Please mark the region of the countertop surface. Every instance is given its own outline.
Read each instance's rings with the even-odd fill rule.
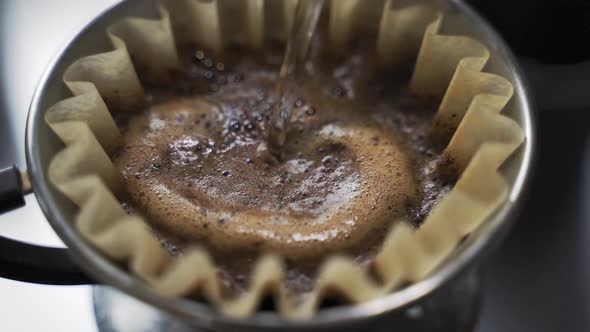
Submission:
[[[477,332],[504,331],[590,331],[590,204],[590,97],[585,90],[590,91],[590,64],[562,66],[546,66],[523,61],[537,95],[540,151],[531,191],[520,218],[512,233],[491,259],[488,269],[482,314]],[[24,136],[26,114],[37,82],[52,57],[77,28],[117,0],[2,0],[0,5],[0,138],[3,142],[0,157],[0,167],[14,163],[25,169]],[[88,332],[97,330],[92,309],[91,288],[87,286],[64,287],[36,285],[0,279],[0,331],[65,331]],[[29,194],[25,208],[0,216],[0,235],[51,246],[64,246],[46,221],[34,197]]]

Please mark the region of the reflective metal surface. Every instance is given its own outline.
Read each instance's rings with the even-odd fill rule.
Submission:
[[[590,99],[587,94],[590,83],[590,62],[581,65],[551,66],[532,64],[525,67],[540,106],[539,123],[540,154],[538,162],[539,166],[533,180],[533,189],[513,232],[490,261],[485,285],[482,311],[477,332],[525,332],[590,331],[590,283],[590,205],[590,127]],[[26,109],[45,66],[60,47],[59,41],[64,40],[79,26],[95,16],[113,0],[1,0],[0,5],[0,121],[0,137],[2,141],[1,166],[16,160],[19,166],[24,167],[24,132]],[[0,331],[35,331],[96,332],[89,287],[59,287],[28,284],[0,279]],[[0,217],[0,234],[47,245],[61,245],[60,241],[47,222],[33,196],[28,196],[25,208]],[[133,307],[137,300],[119,302],[118,310],[125,314],[117,318],[119,322],[145,316],[142,312],[124,308],[128,303]],[[531,10],[514,1],[497,1],[505,6],[517,6],[524,12]],[[528,19],[519,21],[519,26],[532,24]],[[148,331],[153,330],[150,325],[138,323]],[[37,26],[43,27],[43,34],[39,33]],[[485,0],[488,7],[495,7]]]
[[[469,267],[489,246],[493,239],[497,240],[505,232],[523,188],[523,184],[529,170],[534,138],[527,92],[521,75],[508,50],[491,28],[483,23],[476,14],[460,2],[452,2],[455,16],[451,21],[458,27],[463,23],[465,32],[477,37],[488,45],[493,55],[490,67],[503,74],[515,83],[516,96],[508,110],[521,124],[526,133],[527,141],[519,154],[513,160],[513,178],[509,179],[513,184],[510,200],[473,236],[463,243],[453,259],[430,277],[386,297],[361,305],[323,310],[311,320],[298,322],[284,320],[272,313],[262,313],[244,321],[223,317],[202,304],[184,300],[164,298],[108,261],[82,240],[68,222],[75,212],[75,208],[52,188],[46,177],[46,170],[51,156],[63,146],[42,121],[43,112],[52,104],[68,95],[59,79],[65,67],[75,59],[81,56],[109,49],[104,36],[105,27],[120,18],[128,15],[155,16],[154,6],[144,1],[130,1],[118,5],[94,21],[76,37],[63,54],[58,57],[43,78],[32,103],[27,128],[27,160],[32,182],[41,207],[53,226],[86,271],[104,282],[115,286],[136,297],[161,308],[195,325],[219,329],[250,330],[276,327],[280,329],[293,328],[347,327],[356,324],[362,325],[382,318],[384,314],[392,314],[397,310],[404,310],[415,301],[442,287],[451,279]]]
[[[474,330],[477,320],[480,304],[481,276],[475,269],[469,273],[463,274],[458,280],[454,280],[448,287],[440,288],[424,300],[410,306],[405,309],[386,314],[381,317],[354,322],[337,328],[329,329],[330,331],[347,332],[357,331],[386,332],[396,331],[413,332],[468,332]],[[180,332],[197,331],[234,332],[234,329],[217,328],[213,330],[192,326],[179,320],[167,313],[145,304],[109,287],[95,287],[93,291],[93,297],[95,312],[99,332],[115,332],[119,331],[134,332],[167,331]],[[141,317],[141,320],[130,320],[125,317]]]
[[[376,307],[380,307],[383,303],[379,304],[375,304],[375,309],[374,307],[373,312],[378,312],[374,310],[380,310]],[[414,293],[413,296],[419,297],[420,293]],[[521,98],[525,98],[526,96],[523,94],[522,93]],[[519,189],[517,185],[517,188],[515,192],[518,193]],[[484,34],[486,33],[484,28],[484,30],[482,30]],[[371,306],[368,306],[369,312]],[[494,42],[493,38],[491,41]],[[501,49],[500,52],[503,52]],[[411,294],[410,292],[410,295],[413,295]],[[523,176],[522,178],[524,178]],[[516,193],[515,195],[517,195]],[[124,279],[123,281],[125,281]],[[131,280],[130,282],[132,282]]]

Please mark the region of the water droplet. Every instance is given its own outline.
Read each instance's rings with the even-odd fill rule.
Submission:
[[[227,171],[223,171],[222,175],[227,177],[228,176],[230,175],[230,172],[226,170]]]
[[[332,162],[333,158],[331,156],[327,156],[322,159],[322,165],[325,165],[323,166],[328,167]]]
[[[233,131],[235,132],[239,131],[241,127],[239,121],[234,119],[231,119],[229,123],[229,128]]]
[[[304,101],[300,98],[298,98],[295,102],[295,106],[298,107],[302,107],[304,105]]]
[[[239,82],[243,80],[244,79],[244,75],[240,73],[233,75],[233,82]]]
[[[255,129],[255,127],[253,123],[249,121],[246,121],[244,126],[247,131],[251,131]]]
[[[315,113],[315,108],[314,108],[310,106],[306,108],[305,113],[310,116],[314,115]]]
[[[245,160],[247,161],[246,162],[249,164],[253,164],[255,162],[251,159],[249,158]]]
[[[263,121],[263,115],[259,114],[260,113],[255,113],[253,116],[255,120],[260,122]]]
[[[209,58],[203,60],[203,64],[207,67],[212,67],[213,65],[213,60]]]
[[[333,88],[332,88],[331,92],[332,96],[337,97],[343,97],[346,93],[346,92],[342,87],[338,86]]]

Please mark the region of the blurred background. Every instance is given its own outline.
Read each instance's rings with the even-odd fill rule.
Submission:
[[[478,332],[508,331],[590,331],[590,60],[590,2],[582,0],[548,1],[506,1],[472,0],[474,4],[502,34],[516,52],[533,88],[537,110],[540,149],[532,188],[520,220],[507,240],[496,252],[487,268],[488,272]],[[0,138],[2,142],[0,166],[17,165],[25,170],[24,149],[24,133],[27,110],[37,82],[51,58],[78,28],[118,0],[0,0]],[[97,331],[92,305],[91,288],[87,286],[63,287],[35,285],[0,279],[0,331]],[[52,246],[63,245],[48,225],[33,196],[29,194],[25,208],[0,216],[0,235]]]

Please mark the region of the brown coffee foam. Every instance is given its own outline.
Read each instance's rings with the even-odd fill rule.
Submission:
[[[225,121],[214,122],[209,128],[194,126],[195,121],[202,121],[215,116],[216,106],[198,98],[190,99],[179,99],[154,106],[143,115],[132,118],[125,135],[125,146],[114,161],[124,174],[126,188],[131,198],[157,227],[185,241],[200,241],[216,252],[273,252],[293,260],[325,257],[328,253],[343,252],[348,249],[365,247],[372,243],[369,238],[379,236],[393,221],[407,216],[407,204],[417,205],[417,190],[409,157],[401,148],[397,138],[385,133],[377,127],[369,127],[354,119],[346,120],[345,111],[340,113],[338,124],[328,124],[287,143],[284,149],[292,154],[287,160],[264,171],[264,163],[259,159],[251,165],[244,163],[248,156],[254,157],[257,143],[237,147],[230,152],[221,153],[213,152],[206,157],[194,155],[202,161],[202,170],[195,169],[193,164],[186,165],[179,161],[168,161],[171,142],[193,140],[208,141],[225,127]],[[286,185],[278,185],[279,192],[273,192],[278,176],[285,173],[288,161],[294,162],[314,158],[307,173],[300,171],[293,174],[300,185],[287,186],[287,193],[282,193]],[[332,158],[341,160],[340,176],[322,166],[319,148],[337,144],[345,150]],[[295,194],[303,188],[307,188],[307,200],[317,200],[318,206],[300,203],[281,206],[285,195]],[[236,194],[254,198],[254,202],[244,206],[231,197]],[[157,130],[145,130],[154,118],[162,128]],[[237,173],[241,168],[245,174],[220,174],[226,169]],[[325,178],[321,188],[317,185],[319,176]],[[178,115],[183,115],[182,126],[177,123]],[[153,163],[157,163],[158,170],[153,169]]]
[[[73,222],[82,235],[110,258],[126,263],[130,271],[164,294],[180,296],[197,289],[224,313],[234,316],[245,316],[253,313],[265,294],[271,293],[275,295],[279,313],[292,318],[306,318],[314,314],[322,298],[328,290],[339,292],[353,303],[364,302],[384,295],[405,282],[417,281],[432,273],[443,262],[462,239],[481,224],[506,200],[509,188],[497,169],[524,140],[522,130],[511,120],[499,113],[505,104],[488,98],[486,103],[474,102],[481,95],[475,95],[467,113],[474,114],[470,124],[462,121],[446,150],[450,157],[467,164],[454,189],[437,205],[417,233],[400,224],[390,232],[374,263],[384,282],[377,284],[368,276],[368,272],[348,258],[332,257],[320,268],[314,289],[297,305],[291,303],[281,282],[284,275],[280,259],[275,256],[265,256],[258,261],[253,272],[249,288],[240,298],[228,299],[222,296],[214,267],[206,251],[199,249],[190,250],[181,258],[171,259],[165,256],[161,247],[140,219],[127,217],[110,190],[117,190],[118,186],[111,162],[106,158],[100,158],[109,142],[108,135],[92,132],[100,127],[92,123],[69,120],[65,113],[74,99],[67,100],[48,110],[47,122],[68,146],[55,156],[49,170],[49,178],[62,192],[80,207],[80,211]],[[119,74],[133,72],[123,41],[113,38],[117,50],[80,60],[65,75],[66,82],[78,100],[90,101],[88,93],[97,90],[107,103],[108,109],[124,109],[137,103],[136,97],[142,94],[141,86],[132,77],[122,80]],[[484,46],[466,37],[445,36],[438,33],[438,23],[429,25],[428,33],[432,38],[424,38],[415,68],[412,88],[417,94],[444,91],[451,78],[461,84],[456,72],[457,62],[444,60],[464,56],[475,61],[458,61],[476,74],[482,70],[477,64],[486,62],[488,55],[474,55],[470,49]],[[148,40],[152,29],[161,29],[161,21],[144,20],[138,28]],[[389,4],[386,10],[394,10],[401,14],[416,15],[416,8],[430,9],[421,5],[405,8],[390,9]],[[458,138],[462,135],[477,141],[477,145],[462,146]],[[218,17],[207,10],[201,12],[193,11],[196,16]],[[464,128],[479,123],[481,131],[473,132]],[[426,28],[416,20],[417,24],[407,23],[418,31]],[[385,41],[393,48],[405,48],[404,44]],[[490,117],[479,115],[484,107],[489,109]],[[198,8],[198,1],[186,0],[186,4]],[[123,68],[116,73],[101,68]],[[511,93],[499,97],[510,99]],[[332,1],[332,6],[338,6],[339,1]],[[283,15],[278,13],[265,13],[265,15]],[[505,134],[498,136],[498,130],[503,130]],[[335,31],[348,31],[344,27]],[[464,53],[456,47],[465,48]],[[67,79],[83,80],[74,82]],[[434,70],[429,70],[435,62]],[[143,51],[149,53],[147,46]]]

